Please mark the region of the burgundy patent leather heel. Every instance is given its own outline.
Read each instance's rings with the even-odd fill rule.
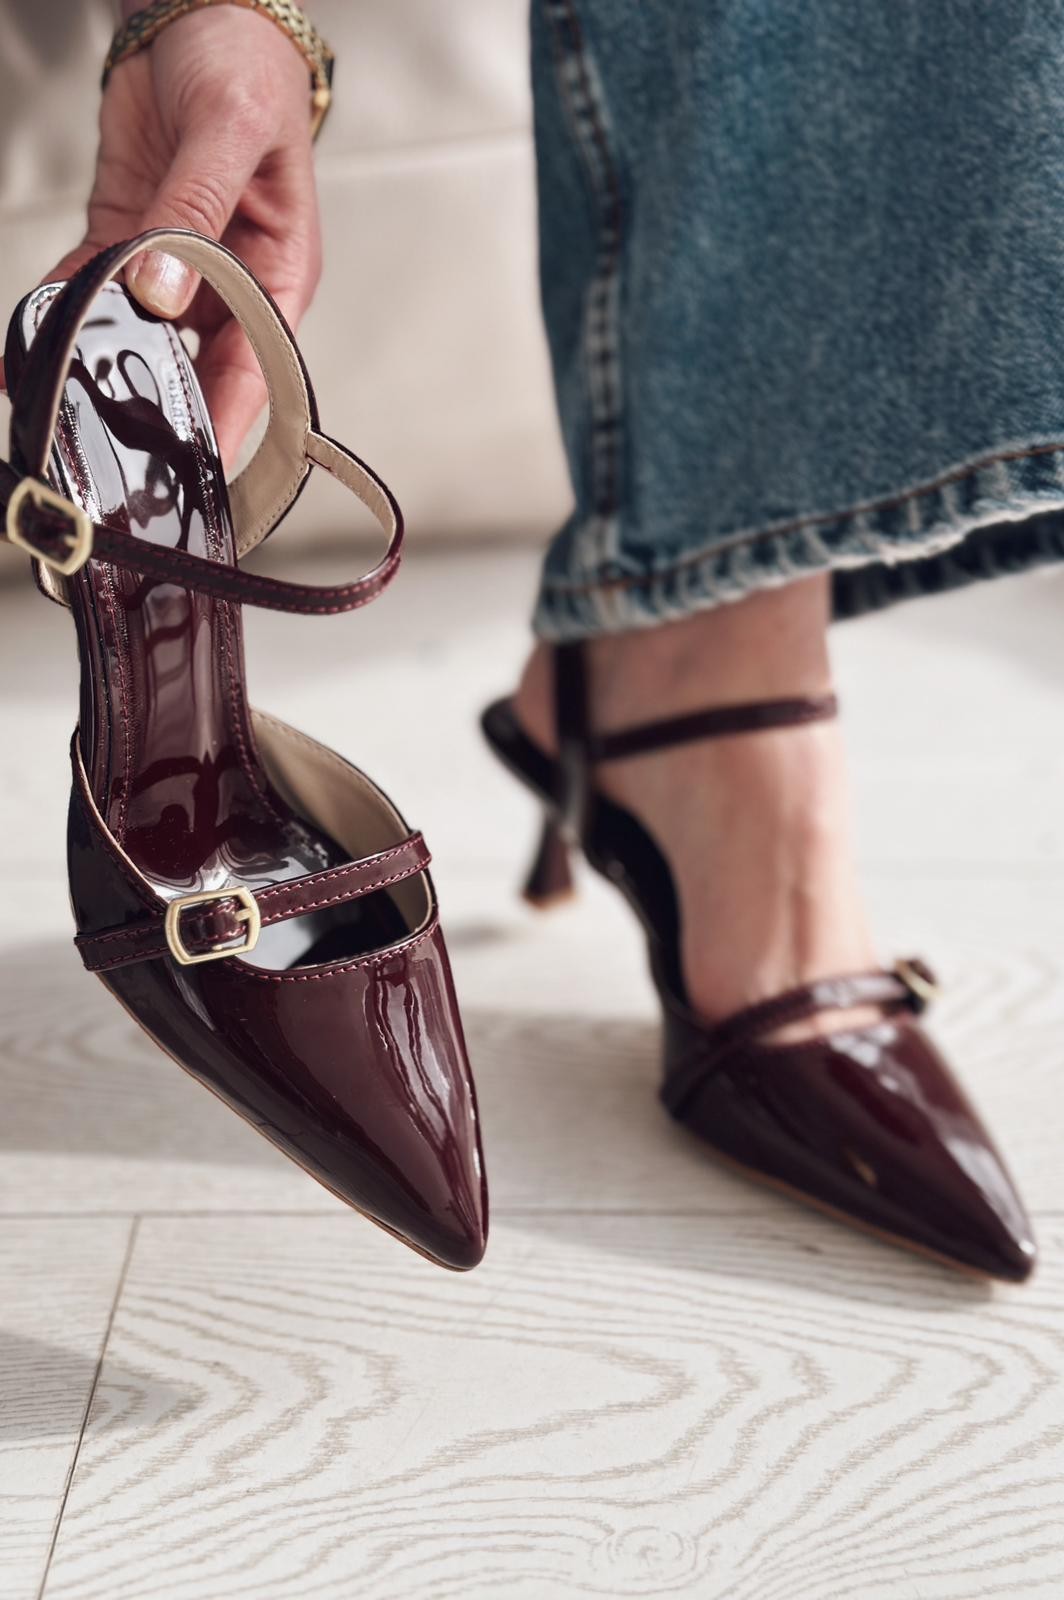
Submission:
[[[522,897],[537,910],[547,910],[570,899],[576,893],[571,863],[571,850],[555,817],[546,813],[530,869],[522,889]]]
[[[353,610],[373,600],[396,574],[403,521],[391,493],[361,461],[320,431],[310,380],[288,329],[269,296],[233,255],[207,238],[177,231],[149,234],[103,252],[66,284],[36,290],[14,313],[5,354],[13,407],[11,465],[0,463],[4,536],[33,556],[40,587],[73,613],[81,668],[81,719],[73,740],[68,845],[70,884],[80,958],[161,1047],[331,1191],[428,1258],[458,1270],[476,1265],[486,1246],[487,1202],[475,1098],[424,842],[371,779],[308,737],[246,704],[239,609],[244,603],[313,616]],[[227,485],[193,367],[173,327],[144,313],[112,279],[144,247],[171,253],[202,273],[243,326],[262,364],[271,402],[267,432],[247,467]],[[376,567],[351,583],[319,588],[251,574],[239,560],[268,536],[300,492],[313,465],[332,473],[375,516],[388,545]]]
[[[820,979],[719,1021],[697,1015],[687,1000],[681,956],[679,900],[667,861],[637,817],[595,791],[594,772],[599,763],[644,755],[689,740],[753,735],[784,737],[786,729],[836,715],[834,697],[727,706],[601,736],[591,728],[582,647],[568,644],[555,651],[557,760],[543,751],[522,731],[510,699],[497,702],[484,713],[483,730],[498,759],[541,800],[558,830],[579,838],[589,863],[621,889],[643,924],[664,1016],[664,1102],[670,1113],[731,1164],[760,1180],[900,1244],[975,1273],[1016,1281],[1031,1274],[1036,1256],[1031,1227],[1014,1185],[989,1135],[941,1056],[916,1022],[935,995],[934,977],[920,960],[899,961],[893,969]],[[776,1040],[777,1031],[795,1022],[861,1007],[877,1008],[881,1021],[788,1043]],[[550,851],[541,849],[537,887],[550,880]]]

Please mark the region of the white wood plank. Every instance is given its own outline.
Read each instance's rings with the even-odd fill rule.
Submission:
[[[83,1426],[130,1237],[129,1220],[7,1220],[0,1224],[0,1591],[6,1600],[35,1600],[43,1577],[55,1528]]]
[[[498,1229],[487,1266],[467,1279],[438,1272],[347,1218],[145,1221],[129,1269],[56,1548],[45,1600],[217,1600],[255,1595],[263,1600],[477,1600],[684,1595],[712,1600],[967,1600],[1058,1595],[1064,1582],[1061,1240],[1028,1290],[995,1292],[794,1214],[784,1227],[689,1218],[544,1218]]]

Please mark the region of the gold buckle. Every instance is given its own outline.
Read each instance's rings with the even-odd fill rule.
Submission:
[[[6,533],[9,541],[61,576],[68,577],[77,572],[91,558],[93,543],[93,523],[87,512],[35,478],[24,478],[11,495],[6,511]],[[39,548],[21,532],[20,513],[27,499],[39,510],[51,509],[66,519],[70,527],[62,536],[70,549],[67,556],[59,558]]]
[[[249,953],[255,948],[261,929],[261,915],[259,906],[251,891],[242,885],[223,889],[189,894],[170,901],[165,911],[164,930],[167,945],[175,960],[183,966],[192,965]],[[180,920],[185,911],[192,907],[227,900],[236,900],[242,908],[236,918],[247,926],[245,936],[241,943],[220,945],[198,954],[190,952],[181,937]]]
[[[895,962],[894,969],[896,975],[909,991],[918,1009],[922,1011],[932,1004],[938,997],[940,992],[938,984],[920,963],[909,959],[900,959]]]

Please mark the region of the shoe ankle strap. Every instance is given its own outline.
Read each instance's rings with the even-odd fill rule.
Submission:
[[[12,464],[0,463],[0,509],[5,515],[0,536],[24,549],[47,568],[68,577],[92,557],[218,598],[279,610],[322,615],[356,608],[377,596],[396,572],[403,536],[402,514],[389,490],[362,461],[320,431],[315,400],[306,370],[287,324],[267,292],[233,253],[206,237],[179,230],[154,230],[99,253],[56,294],[24,359],[9,351],[9,370],[20,369],[12,389]],[[315,587],[265,578],[171,548],[160,547],[94,521],[46,484],[59,409],[81,329],[100,291],[137,253],[157,249],[187,262],[217,291],[245,332],[260,362],[269,398],[269,419],[264,437],[247,466],[228,487],[239,558],[267,538],[301,491],[311,467],[322,466],[359,497],[374,516],[388,541],[385,553],[372,569],[350,584]]]
[[[36,478],[22,477],[0,460],[0,536],[63,577],[72,576],[91,558],[216,599],[289,613],[324,615],[354,610],[378,597],[398,569],[403,531],[401,514],[389,491],[362,462],[326,435],[311,432],[305,442],[308,463],[320,465],[351,490],[373,512],[389,539],[385,553],[375,566],[350,583],[339,585],[308,585],[250,573],[235,565],[199,557],[174,547],[159,546],[91,519],[77,506]]]
[[[583,643],[558,645],[554,650],[555,708],[563,789],[562,810],[571,830],[580,836],[586,828],[588,808],[593,803],[589,768],[598,763],[656,752],[683,743],[793,727],[836,718],[839,700],[832,694],[725,705],[607,733],[596,733],[591,724],[586,652]]]
[[[593,762],[609,761],[656,751],[684,743],[796,726],[834,718],[838,712],[838,701],[834,693],[820,696],[734,704],[643,724],[611,733],[589,735],[586,745],[588,757]]]

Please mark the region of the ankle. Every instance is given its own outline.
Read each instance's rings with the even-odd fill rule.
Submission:
[[[591,646],[591,674],[597,726],[605,730],[631,720],[630,707],[658,708],[658,715],[674,715],[701,710],[709,706],[823,693],[830,689],[831,671],[827,648],[827,585],[819,578],[771,590],[660,627],[594,640]]]
[[[539,748],[552,755],[557,752],[554,700],[554,672],[551,646],[543,642],[537,642],[525,664],[513,701],[518,722],[526,734]]]
[[[588,642],[593,724],[598,731],[609,731],[642,721],[696,711],[712,706],[783,697],[825,694],[831,687],[831,671],[827,648],[828,590],[826,579],[817,576],[657,627],[600,637]],[[539,642],[527,662],[514,700],[519,720],[535,742],[552,753],[555,748],[552,650]]]

